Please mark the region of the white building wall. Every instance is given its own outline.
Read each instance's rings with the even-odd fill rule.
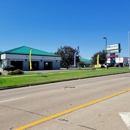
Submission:
[[[124,59],[124,57],[117,57],[116,59],[115,57],[115,62],[118,63],[123,63]]]
[[[52,65],[52,69],[55,70],[61,69],[60,68],[60,61],[53,61]]]
[[[123,67],[124,66],[128,65],[129,59],[128,57],[116,57],[115,59],[115,63],[123,63]],[[107,63],[110,63],[110,58],[108,58],[107,61]]]
[[[2,54],[1,57],[1,59],[6,59],[6,54]]]
[[[29,64],[28,59],[27,61],[23,61],[23,70],[28,71],[29,69]]]
[[[124,57],[123,64],[125,66],[127,66],[129,63],[129,58],[128,57]]]
[[[3,65],[8,66],[6,65],[11,65],[11,61],[23,61],[23,70],[29,70],[29,56],[27,55],[22,55],[8,54],[3,54],[2,56],[1,54],[2,64]],[[52,69],[60,69],[60,63],[61,57],[43,56],[33,56],[33,54],[31,58],[33,62],[34,61],[38,61],[39,63],[39,68],[40,70],[44,70],[44,64],[45,60],[47,62],[52,62]]]
[[[43,70],[44,68],[44,61],[39,61],[39,70]]]
[[[29,59],[29,56],[27,55],[22,55],[8,54],[5,54],[1,55],[1,57],[2,61],[4,59],[15,59],[13,60],[20,59],[18,60],[25,59]],[[33,55],[31,56],[32,60],[36,60],[34,59],[39,60],[45,60],[43,61],[48,60],[61,60],[61,57],[45,56],[35,56]]]
[[[110,63],[110,58],[107,58],[107,63]]]

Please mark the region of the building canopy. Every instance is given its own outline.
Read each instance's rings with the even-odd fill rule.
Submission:
[[[83,58],[80,58],[80,61],[86,63],[91,63],[91,60]]]

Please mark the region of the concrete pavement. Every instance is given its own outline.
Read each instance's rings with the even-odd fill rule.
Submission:
[[[40,124],[35,126],[28,129],[26,130],[129,130],[121,118],[119,114],[121,112],[130,112],[130,101],[127,99],[130,99],[130,92],[129,92],[110,99],[90,106],[88,107],[86,107],[68,114],[61,116],[57,118]]]
[[[64,82],[49,84],[35,86],[23,88],[19,88],[10,90],[6,90],[0,91],[0,128],[3,130],[11,130],[23,126],[27,124],[48,116],[61,112],[80,105],[106,96],[128,88],[130,87],[130,80],[129,82],[130,74],[128,73],[126,74],[122,74],[93,78],[78,80]],[[92,130],[96,129],[97,130],[101,130],[105,128],[105,130],[109,130],[109,127],[112,124],[106,120],[108,120],[109,116],[108,115],[113,113],[119,116],[111,116],[114,122],[117,118],[119,127],[124,129],[117,129],[120,130],[128,130],[124,123],[120,117],[118,113],[122,111],[130,111],[126,109],[130,108],[129,97],[129,92],[128,92],[121,95],[93,105],[76,111],[66,115],[67,117],[62,116],[42,124],[29,128],[29,130],[35,130],[33,129],[40,130],[63,130],[61,129],[70,130],[75,130],[79,128],[79,130],[83,130],[85,129]],[[100,125],[99,120],[98,120],[101,114],[102,111],[102,122]],[[113,126],[113,129],[110,130],[116,130],[117,126]],[[120,100],[122,105],[118,105]],[[74,125],[69,125],[71,121]],[[93,125],[96,121],[98,125]],[[100,127],[102,123],[105,127]],[[83,116],[87,114],[89,116]],[[125,106],[129,106],[127,107],[125,109]],[[105,119],[105,123],[103,122]]]

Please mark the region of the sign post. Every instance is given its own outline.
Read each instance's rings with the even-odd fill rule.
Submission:
[[[115,55],[115,53],[119,53],[119,59],[118,57],[119,61],[119,68],[120,66],[120,57],[121,47],[120,43],[115,44],[107,45],[107,48],[106,49],[107,53],[111,54],[110,55],[114,53]],[[115,58],[111,58],[112,64],[113,66],[114,64],[115,63],[113,59]]]
[[[129,57],[129,70],[130,68],[130,32],[128,32],[128,45]]]

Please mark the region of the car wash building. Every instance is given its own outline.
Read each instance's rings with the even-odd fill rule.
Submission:
[[[30,70],[30,63],[31,61],[32,70],[55,70],[60,69],[60,65],[61,57],[57,55],[47,52],[40,50],[39,50],[24,46],[23,46],[21,47],[20,47],[3,52],[0,55],[0,68],[2,68],[4,66],[8,66],[13,65],[15,69],[20,69],[26,71]],[[31,54],[30,52],[31,49]],[[30,55],[30,59],[29,57]]]
[[[80,58],[80,61],[83,62],[84,62],[85,66],[88,67],[90,66],[91,62],[91,60],[83,58]]]

